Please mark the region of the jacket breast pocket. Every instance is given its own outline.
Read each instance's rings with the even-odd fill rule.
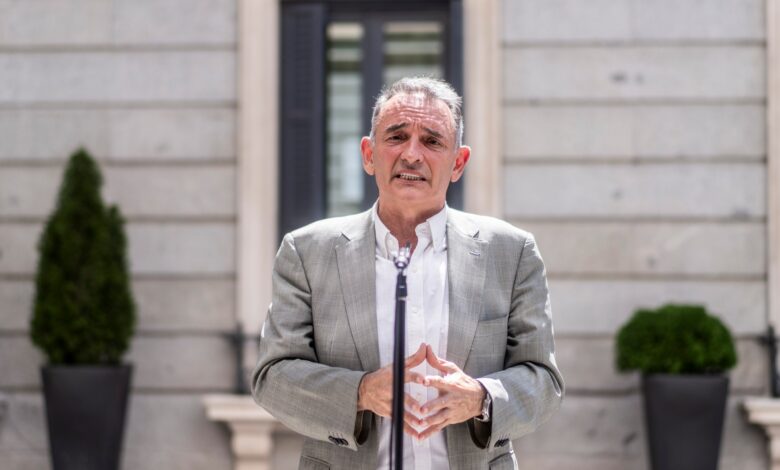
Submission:
[[[316,458],[302,455],[299,463],[299,470],[330,470],[330,465],[326,462]]]

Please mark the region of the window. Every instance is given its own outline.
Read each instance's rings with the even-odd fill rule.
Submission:
[[[282,69],[280,234],[320,218],[353,213],[369,208],[378,196],[374,180],[363,172],[358,141],[369,131],[371,107],[382,86],[404,76],[425,75],[445,78],[461,92],[461,1],[348,1],[332,0],[328,1],[288,1],[282,3]],[[450,187],[448,202],[453,207],[462,207],[462,182]]]

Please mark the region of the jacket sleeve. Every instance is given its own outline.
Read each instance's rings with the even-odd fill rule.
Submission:
[[[540,425],[549,419],[560,406],[564,393],[564,382],[555,360],[552,318],[545,268],[534,238],[530,235],[526,240],[520,256],[514,282],[508,324],[505,366],[504,370],[478,378],[492,398],[491,422],[484,423],[471,419],[468,424],[472,439],[478,447],[487,448],[498,443],[499,446],[532,432]]]
[[[311,289],[292,235],[287,234],[276,256],[273,274],[273,288],[272,303],[261,332],[258,363],[252,374],[252,393],[255,401],[292,430],[316,440],[326,441],[355,450],[365,439],[367,429],[361,429],[371,413],[356,412],[358,387],[365,372],[333,367],[318,363],[314,342],[311,302]]]

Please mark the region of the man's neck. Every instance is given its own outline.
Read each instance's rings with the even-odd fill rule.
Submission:
[[[382,204],[380,199],[377,212],[382,222],[396,239],[401,247],[409,243],[413,252],[417,242],[417,236],[415,230],[417,226],[442,210],[444,204],[437,208],[424,210],[407,209],[405,210],[387,206]]]

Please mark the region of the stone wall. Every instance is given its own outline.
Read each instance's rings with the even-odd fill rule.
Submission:
[[[549,271],[560,365],[569,391],[561,412],[537,432],[515,442],[521,469],[644,470],[647,464],[637,376],[617,374],[613,365],[613,334],[637,307],[673,301],[703,302],[723,317],[738,338],[740,363],[732,373],[732,389],[721,460],[722,470],[767,469],[765,442],[760,430],[747,424],[738,404],[745,395],[766,393],[766,353],[756,340],[766,327],[766,121],[764,0],[503,0],[504,217],[536,234]],[[134,291],[139,307],[138,333],[128,357],[136,366],[122,469],[227,470],[232,465],[226,428],[206,420],[200,398],[203,393],[230,393],[235,382],[233,348],[224,335],[235,328],[236,214],[236,0],[0,0],[0,393],[9,403],[0,417],[0,461],[4,470],[47,470],[48,456],[38,371],[42,358],[27,338],[38,235],[52,206],[65,158],[83,144],[99,159],[106,179],[105,197],[120,204],[127,217]],[[295,463],[301,439],[284,433],[278,437],[274,460],[281,469]]]
[[[766,352],[756,339],[766,329],[766,119],[764,2],[760,0],[657,0],[503,0],[505,217],[536,235],[549,271],[559,362],[569,389],[561,412],[535,434],[515,442],[521,468],[623,470],[646,469],[646,448],[637,375],[619,374],[614,369],[614,333],[637,307],[654,307],[669,301],[702,303],[721,316],[738,338],[740,363],[731,374],[732,390],[721,457],[721,469],[767,469],[765,440],[760,430],[747,424],[739,405],[744,395],[767,393]]]
[[[35,248],[44,219],[52,209],[65,160],[78,146],[85,146],[99,161],[105,176],[104,196],[120,205],[127,219],[133,287],[139,314],[138,331],[127,358],[135,367],[122,466],[126,470],[169,469],[231,469],[227,429],[206,419],[201,400],[203,392],[230,392],[235,382],[234,350],[225,335],[235,329],[236,107],[236,2],[232,0],[0,0],[0,392],[8,398],[8,409],[0,424],[0,468],[12,470],[36,470],[49,468],[38,368],[43,359],[27,338],[37,254]]]

